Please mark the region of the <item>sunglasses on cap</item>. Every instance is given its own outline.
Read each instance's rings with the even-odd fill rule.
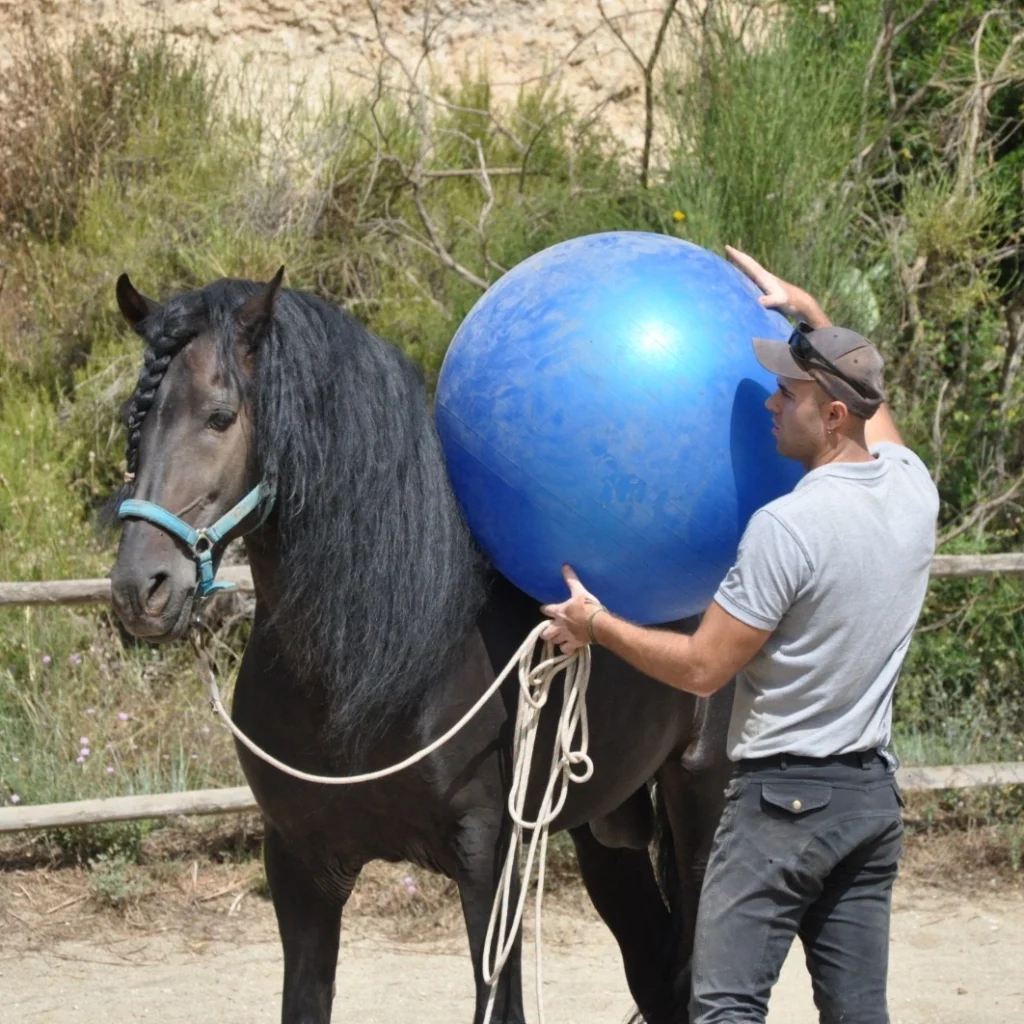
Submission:
[[[870,400],[876,398],[874,391],[862,383],[851,378],[816,349],[801,328],[797,327],[793,331],[788,341],[788,345],[794,360],[800,368],[806,371],[815,367],[822,369],[844,382],[863,398]]]

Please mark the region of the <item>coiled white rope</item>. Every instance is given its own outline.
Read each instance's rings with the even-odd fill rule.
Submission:
[[[541,917],[549,828],[566,802],[569,783],[584,783],[593,776],[593,763],[588,754],[589,733],[585,702],[592,656],[588,645],[569,656],[554,655],[551,643],[545,641],[541,661],[531,669],[536,644],[544,622],[529,637],[518,654],[520,690],[513,749],[513,777],[507,805],[513,828],[487,931],[483,955],[483,977],[490,991],[483,1024],[489,1024],[497,991],[497,982],[515,943],[519,931],[535,860],[537,865],[535,908],[535,966],[538,1021],[543,1024]],[[565,675],[562,704],[547,783],[535,817],[531,822],[525,816],[527,793],[538,727],[554,678],[564,669]],[[509,913],[518,866],[521,872],[519,896],[511,917]],[[524,832],[532,832],[523,863]],[[578,773],[573,771],[574,766],[583,766]],[[578,732],[578,746],[573,747]]]
[[[469,710],[439,738],[401,762],[376,771],[341,777],[316,775],[290,767],[262,749],[236,726],[223,704],[212,668],[194,633],[189,636],[209,692],[212,707],[236,739],[258,757],[296,779],[327,785],[349,785],[381,779],[416,764],[448,742],[471,720],[502,685],[514,668],[518,667],[519,697],[513,744],[513,771],[508,803],[512,832],[490,919],[483,952],[483,976],[490,990],[483,1024],[490,1024],[499,978],[512,951],[520,926],[535,862],[537,871],[535,906],[536,995],[539,1024],[543,1024],[541,914],[549,829],[566,802],[569,783],[584,783],[593,775],[593,763],[588,755],[589,733],[585,701],[591,666],[591,649],[585,645],[569,656],[556,654],[553,645],[540,637],[549,622],[538,623],[496,679]],[[538,726],[554,680],[561,671],[566,672],[562,703],[547,785],[533,821],[525,818],[526,801]],[[519,896],[511,912],[517,867],[521,869]],[[524,833],[532,833],[523,864]],[[538,645],[542,645],[540,660],[534,665]]]

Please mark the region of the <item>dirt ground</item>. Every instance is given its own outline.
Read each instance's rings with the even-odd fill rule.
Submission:
[[[118,909],[103,908],[86,871],[7,868],[0,881],[0,1020],[7,1024],[121,1024],[152,1019],[171,1024],[200,1021],[236,1024],[278,1021],[281,986],[281,956],[270,902],[260,892],[259,865],[220,865],[196,862],[165,867],[142,899],[126,899]],[[993,877],[967,890],[932,885],[913,872],[897,888],[891,951],[891,1005],[893,1024],[988,1024],[1024,1020],[1024,892]],[[471,975],[455,895],[448,883],[411,874],[409,867],[377,865],[368,870],[346,914],[334,1018],[384,1024],[440,1024],[472,1018]],[[546,1017],[551,1024],[617,1024],[631,1008],[614,943],[576,886],[563,886],[545,903],[544,990]],[[800,955],[795,949],[774,994],[769,1024],[809,1024],[816,1020]],[[527,946],[526,974],[529,1018],[534,1021],[532,943]]]

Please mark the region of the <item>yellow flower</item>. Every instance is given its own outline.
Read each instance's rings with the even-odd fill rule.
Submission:
[[[903,158],[907,160],[911,159],[911,153],[908,148],[905,147],[901,150],[899,155]]]
[[[677,209],[672,213],[673,220],[677,223],[683,223],[686,219],[686,215],[684,211]]]

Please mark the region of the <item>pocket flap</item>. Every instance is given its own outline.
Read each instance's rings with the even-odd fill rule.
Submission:
[[[804,781],[795,781],[791,783],[762,783],[762,797],[768,803],[791,814],[796,815],[823,808],[830,802],[833,788],[829,784]]]

